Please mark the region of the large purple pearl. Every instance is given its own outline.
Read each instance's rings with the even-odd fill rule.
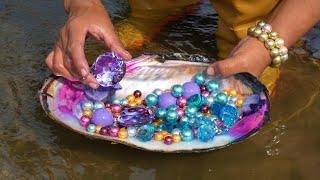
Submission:
[[[119,127],[117,126],[109,126],[108,131],[108,135],[112,136],[113,137],[117,137],[119,132]]]
[[[166,92],[166,93],[161,94],[159,97],[158,103],[161,108],[165,109],[169,107],[171,105],[175,105],[176,103],[176,99],[170,92]]]
[[[200,87],[194,82],[187,82],[183,84],[184,93],[183,96],[187,98],[196,94],[200,94]]]
[[[84,116],[82,116],[79,121],[79,122],[82,127],[86,127],[90,124],[91,120],[90,117]]]
[[[113,122],[113,116],[111,112],[104,108],[98,108],[100,109],[97,109],[93,112],[92,121],[95,125],[103,126],[102,127],[111,125]]]

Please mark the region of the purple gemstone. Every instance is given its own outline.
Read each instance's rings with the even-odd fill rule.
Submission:
[[[168,93],[164,93],[159,96],[159,98],[158,103],[161,108],[165,109],[169,107],[171,105],[175,105],[177,100],[170,92],[166,92]]]
[[[126,70],[126,66],[124,61],[123,58],[112,52],[106,52],[98,57],[93,64],[91,68],[93,74],[97,80],[100,85],[104,87],[110,87],[110,86],[114,87],[118,83],[121,81],[125,74]]]
[[[140,126],[146,124],[151,123],[154,119],[155,118],[151,111],[148,111],[147,107],[143,106],[138,107],[128,108],[122,111],[118,120],[119,125],[126,127],[131,126]]]
[[[113,116],[111,112],[104,108],[99,108],[101,109],[96,109],[93,113],[92,118],[92,122],[96,125],[102,126],[102,127],[111,125],[113,122]]]
[[[183,96],[187,98],[188,98],[193,95],[198,94],[200,94],[200,88],[196,83],[192,82],[187,82],[183,84],[184,93]]]
[[[105,87],[99,86],[99,88],[97,89],[93,89],[88,86],[86,86],[85,91],[86,97],[91,100],[94,101],[110,102],[115,93],[116,89],[112,87]]]

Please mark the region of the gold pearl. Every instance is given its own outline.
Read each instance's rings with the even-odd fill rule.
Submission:
[[[91,118],[92,117],[92,113],[93,113],[91,109],[86,109],[83,111],[83,115],[86,116],[90,117]]]
[[[236,96],[237,95],[237,91],[235,90],[230,90],[229,93],[230,96]]]
[[[255,27],[250,27],[249,29],[248,27],[248,31],[247,34],[251,36],[254,36]]]
[[[169,133],[166,131],[161,131],[161,133],[164,137],[170,134],[171,133]]]
[[[128,105],[130,107],[135,107],[137,104],[134,102],[129,102]]]
[[[157,126],[161,125],[163,122],[161,119],[157,119],[153,121],[153,124]]]
[[[271,49],[274,48],[275,44],[274,40],[270,39],[269,39],[265,41],[265,45],[267,49]]]
[[[254,31],[253,35],[255,36],[253,37],[258,37],[262,32],[261,28],[256,28]]]
[[[236,106],[238,107],[242,107],[243,103],[243,99],[241,98],[239,98],[236,102]]]
[[[229,96],[230,90],[226,89],[228,90],[223,90],[223,93],[228,96]]]
[[[258,38],[259,40],[263,42],[267,40],[268,40],[268,34],[264,32],[262,33],[258,36]]]
[[[97,125],[95,129],[95,132],[98,133],[99,133],[102,127],[102,126]]]
[[[154,139],[157,141],[162,141],[164,138],[163,134],[160,132],[158,132],[154,134]]]
[[[136,98],[135,97],[134,95],[130,95],[125,98],[129,101],[127,102],[134,102]]]
[[[278,38],[278,33],[276,32],[272,32],[270,33],[269,34],[269,38],[274,40]]]
[[[274,58],[273,57],[272,64],[274,67],[278,67],[281,63],[281,58],[282,57],[278,56]]]
[[[283,39],[282,38],[278,38],[273,42],[275,42],[275,46],[279,48],[283,47],[285,43]]]
[[[175,133],[172,137],[174,142],[177,143],[181,141],[181,139],[180,135],[176,134]]]
[[[272,48],[270,52],[271,57],[274,57],[272,58],[279,56],[280,52],[279,54],[279,49],[277,48]]]
[[[128,133],[126,129],[125,128],[121,128],[118,133],[118,137],[123,139],[128,137]]]
[[[143,103],[143,99],[141,98],[136,98],[134,102],[138,105],[144,104]]]

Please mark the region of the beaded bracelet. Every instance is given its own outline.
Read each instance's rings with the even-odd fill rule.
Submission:
[[[269,65],[272,67],[278,67],[284,62],[288,59],[288,50],[286,46],[285,48],[285,43],[283,39],[278,37],[278,33],[273,31],[272,30],[272,26],[268,24],[263,21],[258,21],[255,26],[250,27],[248,30],[248,35],[256,38],[263,42],[265,46],[269,51],[270,49],[270,55],[272,58],[272,63]]]

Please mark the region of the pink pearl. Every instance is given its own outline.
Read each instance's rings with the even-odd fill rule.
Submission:
[[[202,96],[207,97],[211,94],[207,91],[203,91],[202,93],[201,91]]]
[[[79,122],[82,127],[86,127],[90,124],[91,120],[90,117],[86,116],[82,116],[79,121]]]
[[[178,108],[177,111],[179,118],[182,118],[184,115],[184,110],[182,108]]]
[[[120,129],[119,127],[115,126],[110,126],[108,130],[108,134],[113,137],[118,137],[118,133]]]
[[[167,145],[169,145],[173,143],[173,138],[170,136],[166,136],[164,139],[164,143]]]
[[[185,97],[181,96],[182,97],[178,97],[176,103],[178,106],[182,108],[186,106],[187,104],[187,99]]]
[[[114,113],[120,113],[122,109],[121,105],[117,104],[112,104],[111,107],[111,111]]]

